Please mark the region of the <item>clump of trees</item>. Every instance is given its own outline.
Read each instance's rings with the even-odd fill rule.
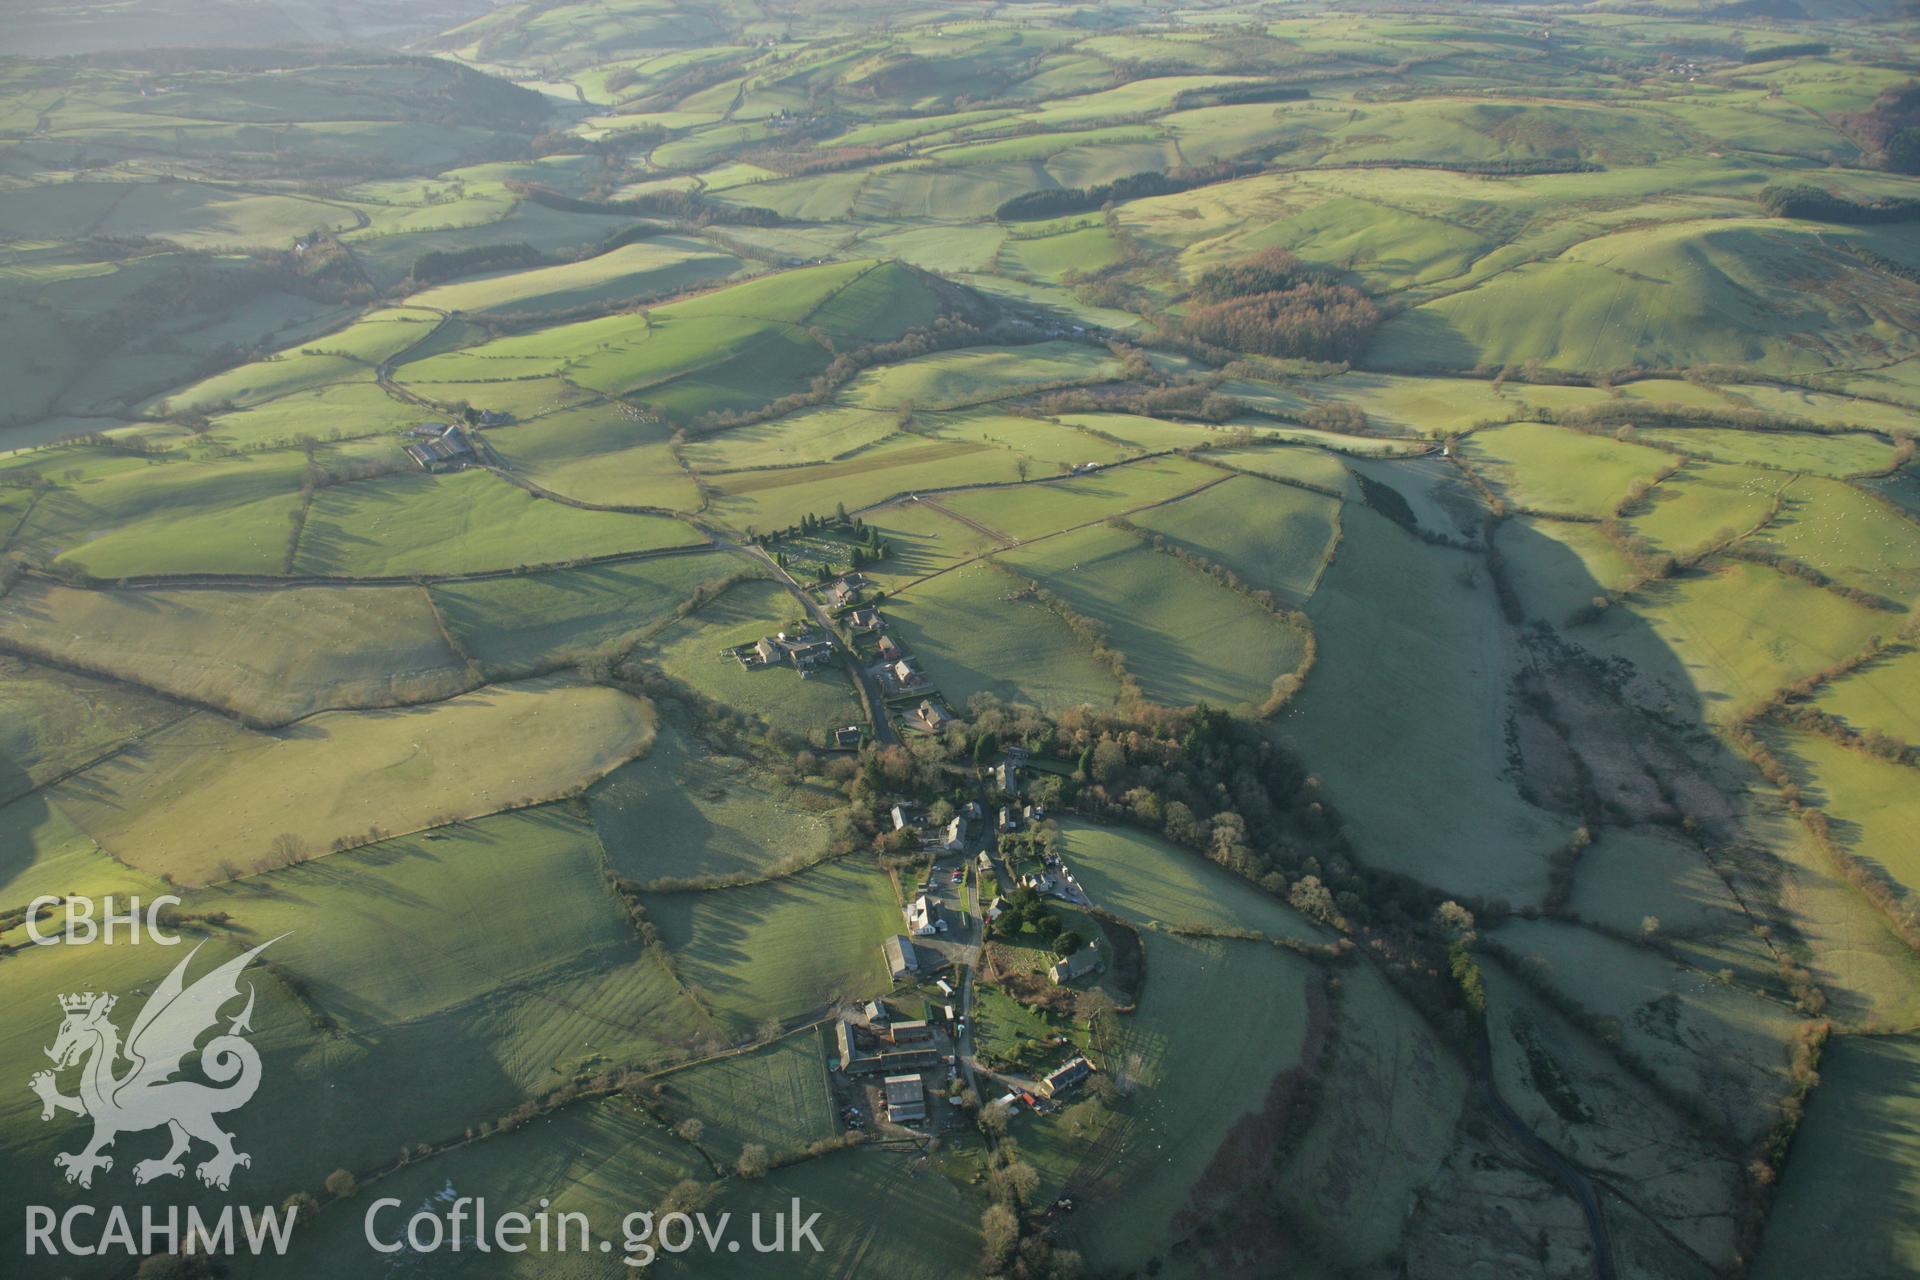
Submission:
[[[436,250],[427,252],[416,259],[411,270],[412,281],[417,285],[437,282],[490,271],[529,268],[546,264],[548,258],[525,241],[509,244],[480,245],[456,250]]]
[[[1860,201],[1832,190],[1804,183],[1770,184],[1758,197],[1763,207],[1774,216],[1853,225],[1868,225],[1902,222],[1920,219],[1920,199],[1892,198],[1869,201]]]
[[[1899,173],[1920,174],[1920,81],[1910,80],[1883,90],[1868,110],[1844,117],[1846,125],[1876,152],[1885,168]]]
[[[1357,358],[1383,317],[1378,307],[1356,288],[1323,279],[1286,250],[1274,248],[1202,275],[1194,291],[1199,304],[1190,309],[1181,324],[1187,336],[1209,345],[1265,355],[1333,361]]]

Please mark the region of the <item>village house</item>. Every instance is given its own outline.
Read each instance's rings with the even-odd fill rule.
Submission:
[[[994,767],[992,776],[994,784],[999,791],[1011,797],[1018,797],[1020,785],[1019,776],[1019,766],[1009,759]]]
[[[824,640],[798,642],[790,647],[789,653],[795,666],[804,673],[832,660],[834,652],[832,645]]]
[[[907,718],[908,727],[932,734],[940,732],[952,718],[945,709],[929,700],[924,700],[913,709]]]
[[[898,643],[892,636],[883,634],[877,642],[878,653],[882,659],[890,663],[899,659],[904,656],[904,651]]]
[[[895,831],[902,830],[915,823],[917,819],[913,807],[905,804],[895,804],[890,811],[890,817]]]
[[[1002,806],[999,811],[997,830],[1003,833],[1017,831],[1021,824],[1020,815],[1017,810],[1009,806]]]
[[[940,904],[923,892],[912,900],[904,912],[909,932],[918,937],[930,936],[947,929],[947,923],[942,917]]]
[[[911,658],[901,658],[888,669],[892,678],[903,688],[917,685],[922,679]]]
[[[834,732],[834,746],[839,749],[857,749],[864,738],[864,728],[860,725],[851,725],[838,728]]]
[[[1096,942],[1090,942],[1079,950],[1055,963],[1048,971],[1050,980],[1056,985],[1064,985],[1101,968],[1103,961]]]
[[[1092,1066],[1084,1056],[1075,1058],[1044,1077],[1040,1085],[1041,1091],[1049,1098],[1058,1097],[1083,1083],[1092,1073]]]
[[[850,627],[857,631],[869,631],[878,629],[884,625],[877,610],[870,608],[857,609],[845,616]]]
[[[870,584],[858,573],[849,573],[828,585],[828,597],[833,606],[842,607],[856,603],[861,592]]]
[[[946,829],[944,847],[949,851],[955,852],[963,850],[965,845],[966,829],[964,818],[957,816],[951,820]]]

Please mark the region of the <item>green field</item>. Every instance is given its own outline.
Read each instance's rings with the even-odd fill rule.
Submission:
[[[1789,489],[1782,513],[1754,540],[1757,546],[1807,563],[1841,583],[1905,605],[1920,594],[1920,524],[1878,499],[1840,481],[1804,476]]]
[[[1219,471],[1178,459],[1150,460],[1060,480],[952,494],[941,499],[942,505],[1011,539],[1030,540],[1041,535],[1091,524],[1177,497],[1224,478]]]
[[[1473,433],[1462,447],[1462,457],[1469,465],[1481,469],[1489,482],[1511,503],[1529,511],[1590,516],[1610,515],[1636,481],[1650,482],[1677,459],[1660,451],[1535,423],[1516,423]]]
[[[1312,758],[1332,800],[1378,862],[1458,891],[1497,894],[1522,902],[1538,893],[1545,880],[1545,855],[1562,842],[1572,826],[1524,802],[1503,774],[1506,760],[1504,693],[1514,657],[1497,624],[1492,588],[1460,553],[1423,545],[1373,512],[1347,508],[1341,550],[1307,610],[1319,642],[1315,671],[1276,724],[1297,744],[1312,744]],[[1369,803],[1370,789],[1389,784],[1395,804]]]
[[[1895,1274],[1920,1266],[1920,1242],[1902,1208],[1912,1194],[1920,1133],[1915,1127],[1915,1045],[1911,1037],[1850,1038],[1831,1048],[1822,1061],[1823,1082],[1799,1134],[1754,1273],[1769,1280],[1815,1271],[1843,1280]],[[1827,1226],[1840,1218],[1851,1224],[1838,1234]]]
[[[1918,1272],[1908,1076],[1920,1010],[1919,888],[1920,598],[1920,20],[1910,5],[1598,0],[1540,6],[759,6],[636,0],[406,6],[23,0],[0,44],[0,1005],[0,1180],[21,1204],[271,1205],[319,1195],[287,1258],[222,1259],[245,1279],[422,1274],[577,1280],[631,1276],[621,1219],[676,1199],[716,1215],[822,1209],[820,1253],[692,1252],[654,1265],[685,1276],[996,1277],[1888,1277]],[[59,1176],[82,1120],[43,1121],[23,1081],[46,1067],[62,994],[114,993],[124,1029],[184,948],[31,946],[28,902],[178,893],[195,970],[271,937],[245,1028],[263,1059],[259,1099],[222,1120],[252,1157],[227,1190],[131,1179],[149,1140],[127,1132],[90,1188]],[[922,1133],[847,1128],[874,1084],[836,1071],[831,1019],[895,988],[881,949],[924,882],[952,914],[937,957],[973,1023]],[[384,1195],[402,1208],[579,1209],[594,1225],[579,1253],[368,1252],[361,1218]],[[1089,899],[1052,910],[1110,957],[1099,978],[1053,985],[1045,919],[976,950],[977,919],[1050,849]],[[22,1218],[0,1223],[0,1271],[115,1280],[167,1266],[128,1255],[28,1257]],[[1098,1074],[1053,1106],[974,1112],[1075,1052]],[[808,669],[741,661],[762,638],[817,631],[824,611],[836,653]],[[405,450],[451,422],[474,451],[424,470]],[[1032,814],[1007,813],[995,767],[1019,747]],[[879,673],[882,639],[904,647],[926,679],[905,691]],[[897,988],[902,1018],[936,990],[927,972]],[[930,733],[908,715],[924,697],[954,717]],[[829,580],[852,567],[869,581],[856,607]],[[981,803],[952,857],[936,833]]]
[[[700,551],[574,569],[437,584],[428,591],[456,645],[490,672],[510,672],[531,669],[600,647],[629,645],[666,622],[703,587],[720,583],[746,568],[745,562],[716,551]]]
[[[1493,937],[1546,982],[1573,995],[1580,1005],[1617,1027],[1621,1045],[1636,1054],[1664,1084],[1696,1100],[1711,1123],[1728,1133],[1750,1139],[1765,1131],[1785,1087],[1785,1043],[1796,1021],[1791,1012],[1745,990],[1721,985],[1702,973],[1682,982],[1673,981],[1673,962],[1655,953],[1574,926],[1546,921],[1514,921],[1498,930]]]
[[[979,692],[1051,709],[1084,704],[1109,707],[1119,698],[1119,687],[1111,671],[1094,660],[1086,642],[1045,605],[1030,599],[1011,599],[1020,586],[1016,579],[983,562],[940,573],[891,598],[887,614],[891,633],[909,652],[924,660],[925,671],[948,699],[960,705]]]
[[[754,1031],[770,1020],[813,1019],[835,1000],[871,997],[889,985],[879,951],[882,940],[902,927],[890,881],[872,868],[844,859],[799,874],[749,886],[646,896],[646,910],[671,955],[676,974],[697,1000],[737,1035]]]
[[[524,271],[425,289],[408,297],[409,305],[446,310],[502,313],[559,311],[600,301],[669,294],[691,286],[721,280],[741,267],[741,261],[692,238],[669,236],[621,247],[582,262]]]
[[[169,725],[189,714],[185,709],[120,686],[7,657],[0,661],[0,706],[7,713],[0,721],[0,799],[11,799],[115,750],[121,743]]]
[[[1007,564],[1103,627],[1111,644],[1124,655],[1146,698],[1167,705],[1259,706],[1269,694],[1276,680],[1296,670],[1305,653],[1305,638],[1298,629],[1194,569],[1178,564],[1169,572],[1164,555],[1123,532],[1102,527],[1065,534],[1006,555]]]
[[[1910,743],[1920,739],[1920,651],[1903,647],[1848,674],[1845,678],[1825,687],[1818,700],[1819,706],[1862,732],[1876,730],[1903,738]]]
[[[646,756],[619,768],[589,790],[588,797],[595,824],[614,868],[623,876],[645,884],[665,879],[723,875],[764,875],[819,857],[826,849],[832,800],[822,789],[801,785],[784,785],[766,775],[766,761],[730,753],[703,740],[692,726],[671,717],[663,726]]]
[[[295,572],[355,577],[395,577],[464,574],[697,544],[699,536],[686,525],[668,517],[582,510],[543,499],[483,472],[471,471],[439,476],[416,472],[328,488],[314,496],[300,542]]]
[[[321,855],[341,839],[358,838],[371,830],[402,832],[544,800],[579,788],[644,750],[654,736],[651,705],[611,690],[536,682],[487,688],[430,706],[373,713],[328,711],[275,734],[250,732],[204,712],[172,725],[61,785],[54,797],[101,846],[131,865],[199,884],[250,869],[275,857],[270,847],[282,834],[294,836],[293,858]],[[514,741],[520,751],[501,753],[494,743]]]
[[[533,421],[488,434],[488,443],[515,473],[571,499],[598,504],[692,510],[701,504],[696,486],[682,471],[669,446],[669,433],[657,423],[636,421],[633,411],[612,403],[559,410]]]
[[[270,591],[198,590],[84,591],[34,581],[0,598],[0,639],[21,649],[267,724],[285,723],[323,710],[379,707],[438,700],[462,691],[471,683],[463,661],[450,646],[421,588],[290,588]]]
[[[737,1159],[742,1147],[756,1142],[774,1152],[792,1151],[839,1132],[827,1084],[829,1061],[820,1029],[807,1027],[756,1051],[723,1057],[673,1074],[666,1084],[672,1109],[702,1119],[705,1129],[701,1145],[720,1160]]]
[[[1690,462],[1682,470],[1662,482],[1629,511],[1631,530],[1674,556],[1689,559],[1751,531],[1774,514],[1776,496],[1792,486],[1787,476],[1752,467]]]
[[[1062,825],[1061,856],[1095,903],[1134,922],[1163,929],[1248,930],[1275,939],[1319,940],[1321,931],[1287,907],[1191,851],[1180,849],[1135,831],[1071,823]]]
[[[1111,1043],[1098,1042],[1103,1068],[1132,1095],[1081,1141],[1059,1132],[1064,1116],[1045,1137],[1016,1128],[1015,1135],[1047,1176],[1077,1200],[1070,1237],[1095,1266],[1169,1255],[1182,1213],[1209,1205],[1209,1197],[1236,1185],[1234,1138],[1244,1121],[1258,1114],[1274,1076],[1298,1061],[1305,1035],[1307,968],[1302,961],[1259,944],[1152,933],[1145,941],[1150,978],[1136,1012],[1117,1028]],[[1223,1022],[1238,1023],[1244,1033],[1216,1043],[1205,1029]],[[1219,980],[1225,970],[1238,975],[1232,984]]]
[[[1286,603],[1297,606],[1311,596],[1334,553],[1339,537],[1339,502],[1319,494],[1284,486],[1269,486],[1256,479],[1237,479],[1141,515],[1137,523],[1201,557],[1231,570],[1255,588],[1270,591]]]
[[[801,615],[800,605],[778,585],[764,579],[735,586],[695,612],[663,629],[635,652],[641,660],[657,666],[698,693],[762,718],[777,728],[802,735],[858,720],[859,704],[845,674],[836,666],[823,667],[805,679],[790,668],[746,670],[728,650],[789,628]]]
[[[1707,720],[1724,721],[1779,688],[1859,652],[1871,636],[1887,632],[1889,617],[1762,565],[1731,561],[1643,587],[1635,592],[1631,611],[1611,611],[1591,632],[1590,644],[1603,653],[1625,659],[1658,690],[1662,705],[1694,709]]]

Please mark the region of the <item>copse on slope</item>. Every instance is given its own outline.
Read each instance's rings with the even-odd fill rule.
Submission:
[[[1274,356],[1346,361],[1358,355],[1382,317],[1377,306],[1355,288],[1317,278],[1287,250],[1274,248],[1202,275],[1194,293],[1203,303],[1188,310],[1182,325],[1186,335],[1215,346]]]

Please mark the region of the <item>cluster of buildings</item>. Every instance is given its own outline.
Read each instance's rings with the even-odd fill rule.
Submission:
[[[735,651],[742,664],[750,669],[792,664],[805,678],[820,666],[831,662],[835,652],[830,641],[805,631],[790,635],[785,631],[761,639],[749,648]]]
[[[440,471],[463,466],[474,458],[473,446],[459,423],[423,423],[408,429],[409,442],[403,446],[404,451],[423,471]]]

